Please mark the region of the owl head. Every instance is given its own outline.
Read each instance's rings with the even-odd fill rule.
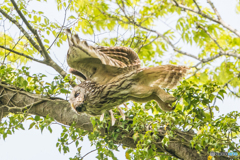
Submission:
[[[84,106],[84,102],[86,99],[86,91],[84,87],[83,89],[83,87],[79,85],[79,86],[74,87],[71,93],[69,101],[70,101],[71,105],[75,111],[76,110],[78,112],[84,112],[86,111],[86,107]]]

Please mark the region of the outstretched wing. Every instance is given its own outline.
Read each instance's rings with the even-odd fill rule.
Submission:
[[[76,75],[81,78],[81,80],[91,79],[91,80],[99,83],[104,84],[111,80],[114,77],[120,74],[128,72],[136,69],[140,67],[140,61],[138,56],[136,52],[134,52],[131,48],[125,47],[94,47],[90,46],[84,41],[80,41],[78,35],[72,36],[71,32],[68,28],[67,32],[68,34],[69,48],[67,56],[67,64],[71,67],[70,72]]]
[[[185,66],[166,65],[161,65],[163,66],[152,67],[148,68],[138,69],[137,74],[132,78],[138,80],[140,84],[144,84],[152,86],[157,86],[162,88],[166,88],[170,89],[178,85],[179,81],[181,81],[183,77],[185,77],[189,68]]]

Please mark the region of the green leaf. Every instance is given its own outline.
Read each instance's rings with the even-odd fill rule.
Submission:
[[[48,129],[50,133],[52,133],[52,129],[49,125],[48,128]]]
[[[34,120],[37,121],[41,120],[40,119],[40,116],[35,116]]]
[[[49,43],[49,40],[48,39],[44,39],[45,44],[46,43]]]
[[[37,123],[33,122],[32,122],[29,127],[29,130]]]
[[[61,90],[60,88],[60,92],[63,93],[69,93],[71,92],[67,90],[62,88]]]

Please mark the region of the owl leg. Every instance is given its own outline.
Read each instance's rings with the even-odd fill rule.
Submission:
[[[153,96],[155,97],[153,99],[157,102],[159,107],[163,110],[166,111],[170,111],[174,110],[176,106],[172,107],[171,104],[164,102],[157,96]]]
[[[158,105],[162,110],[167,111],[171,111],[175,109],[175,105],[173,108],[169,103],[164,102],[160,99],[158,95],[155,94],[157,93],[153,93],[153,94],[149,96],[144,98],[130,97],[129,99],[134,101],[137,102],[142,103],[147,102],[153,100],[155,100],[158,104]]]
[[[110,115],[111,119],[112,127],[115,123],[116,119],[114,118],[113,111],[111,110],[109,110]],[[100,121],[103,121],[104,117],[104,112],[100,117]]]
[[[128,111],[128,106],[124,103],[123,104]]]
[[[118,107],[117,107],[120,113],[120,115],[121,115],[123,120],[125,120],[125,116],[121,108],[120,107],[119,105]]]
[[[158,87],[156,87],[155,91],[157,96],[164,102],[167,103],[172,103],[176,101],[177,99],[168,93],[164,91],[164,90]]]
[[[104,112],[100,117],[100,121],[103,121],[104,117]]]
[[[116,119],[114,117],[113,112],[114,111],[110,110],[109,111],[111,118],[111,122],[112,126],[114,126]]]

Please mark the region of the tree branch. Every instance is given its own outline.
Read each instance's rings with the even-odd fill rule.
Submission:
[[[196,1],[197,0],[193,0],[193,1],[197,7],[199,12],[201,12],[201,10],[199,6]]]
[[[158,32],[158,31],[151,29],[145,27],[140,25],[141,24],[138,24],[134,21],[131,20],[127,22],[122,20],[117,17],[111,16],[113,15],[108,15],[108,14],[104,12],[99,9],[100,12],[105,15],[110,17],[111,18],[112,18],[127,24],[133,24],[137,26],[138,26],[138,27],[153,33],[156,33],[158,37],[160,37],[166,41],[173,49],[173,50],[182,54],[193,58],[200,61],[202,60],[196,56],[186,52],[180,50],[176,47],[174,45],[168,38]]]
[[[42,42],[37,32],[37,30],[36,30],[29,24],[27,20],[18,7],[14,0],[11,0],[12,3],[14,7],[18,14],[26,25],[29,30],[33,33],[37,41],[40,46],[39,51],[46,61],[52,60],[51,59],[48,53],[47,52],[47,51]]]
[[[68,5],[65,10],[64,19],[62,26],[59,33],[58,34],[52,43],[47,50],[48,51],[53,45],[58,38],[59,36],[62,32],[66,19],[67,10],[70,5],[72,1],[73,0],[70,0],[69,4]]]
[[[219,57],[224,56],[236,57],[236,58],[240,59],[240,54],[233,53],[229,52],[225,52],[221,51],[219,53],[215,55],[208,58],[206,58],[202,60],[204,64],[205,63],[211,61]]]
[[[221,51],[223,51],[223,49],[219,44],[216,39],[212,37],[210,33],[202,26],[197,22],[196,23],[199,28],[200,28],[211,38]]]
[[[17,108],[25,108],[30,105],[32,106],[28,109],[28,113],[30,114],[42,116],[44,117],[48,115],[53,118],[57,121],[65,125],[71,125],[74,121],[77,128],[80,128],[89,132],[93,132],[93,127],[90,120],[90,116],[85,114],[77,114],[71,107],[68,101],[63,100],[59,98],[59,99],[44,98],[39,95],[34,94],[26,92],[22,90],[18,90],[14,87],[0,83],[0,90],[3,91],[0,98],[0,107],[6,114],[7,112],[18,113],[20,111],[24,112],[24,110],[8,109],[12,107]],[[182,159],[189,160],[193,159],[198,160],[207,159],[208,154],[206,150],[202,151],[200,154],[194,149],[190,145],[190,141],[192,138],[186,138],[187,141],[189,139],[189,145],[186,145],[188,142],[184,143],[184,144],[180,141],[176,141],[177,139],[181,140],[186,135],[182,131],[178,130],[173,140],[170,140],[169,144],[163,148],[162,145],[156,145],[158,151],[162,152],[166,151],[175,157]],[[133,134],[131,126],[132,121],[130,119],[129,124],[129,132],[127,137],[122,137],[121,134],[115,139],[117,140],[113,142],[117,144],[121,144],[124,146],[132,148],[136,148],[137,142],[139,139],[136,141],[133,140]],[[127,132],[124,128],[116,126],[112,126],[108,129],[111,131],[106,132],[107,129],[100,130],[102,136],[108,136],[111,132],[116,130],[117,127],[120,131],[120,133],[126,133]],[[157,143],[161,144],[162,139],[163,139],[166,132],[167,131],[163,129],[159,129],[156,140],[156,144]],[[143,134],[149,130],[147,127],[143,130]],[[191,133],[191,137],[195,135],[194,133]],[[121,121],[117,123],[121,126]],[[224,157],[221,159],[229,159]],[[179,133],[182,136],[178,136]],[[9,105],[6,107],[7,103]]]
[[[178,3],[174,0],[174,2],[172,2],[173,5],[177,7],[181,8],[185,10],[187,10],[194,13],[198,14],[212,21],[221,25],[225,28],[227,29],[239,37],[240,37],[240,32],[224,22],[222,19],[218,20],[218,19],[213,18],[210,16],[204,13],[200,10],[200,12],[198,9],[198,11],[183,5]],[[218,13],[217,17],[219,15]]]
[[[4,11],[0,8],[0,13],[2,13],[4,17],[5,17],[19,28],[19,29],[25,36],[33,46],[35,48],[40,52],[41,51],[40,47],[31,37],[23,27],[14,19],[10,16]]]
[[[46,64],[46,62],[36,59],[23,53],[18,52],[14,50],[1,45],[0,44],[0,48],[2,48],[9,51],[21,56],[25,57],[31,60],[44,64]]]
[[[214,5],[211,1],[212,0],[207,0],[207,1],[210,5],[214,11],[217,16],[219,21],[220,21],[221,23],[222,19],[219,13]]]
[[[239,95],[231,90],[229,87],[228,83],[227,86],[227,87],[230,92],[238,98],[240,98],[240,95]]]
[[[86,154],[82,157],[81,158],[80,160],[84,160],[82,159],[87,156],[89,154],[98,150],[99,149],[95,149],[91,151]]]
[[[108,14],[103,11],[99,10],[103,15],[104,13],[104,15],[127,24],[133,24],[138,27],[153,33],[155,33],[168,43],[173,49],[175,51],[181,54],[185,55],[189,57],[191,57],[201,62],[196,65],[198,65],[202,63],[205,63],[213,60],[219,57],[224,56],[228,56],[235,57],[239,59],[240,59],[240,54],[233,53],[229,52],[220,51],[219,54],[209,57],[210,58],[201,59],[194,55],[183,51],[178,49],[167,37],[155,30],[147,28],[136,23],[135,21],[131,20],[126,22],[126,21],[119,19],[119,18]]]
[[[43,45],[41,40],[37,33],[37,31],[33,29],[31,25],[28,22],[19,9],[16,4],[14,0],[11,0],[12,4],[13,2],[14,8],[15,8],[19,15],[27,26],[29,30],[33,33],[37,40],[39,44],[39,45],[35,42],[22,26],[14,19],[10,16],[4,11],[0,8],[0,13],[1,13],[10,21],[17,26],[20,30],[26,37],[33,46],[35,48],[36,48],[45,59],[43,60],[45,64],[53,68],[64,78],[67,74],[57,63],[53,61],[47,52],[44,46]],[[71,79],[71,85],[73,88],[76,84]],[[32,60],[34,59],[32,57],[28,57]],[[43,62],[38,60],[37,62],[38,62],[42,63]],[[18,53],[14,52],[12,52],[16,54]],[[25,55],[20,55],[23,56]],[[36,58],[35,60],[36,62]]]

